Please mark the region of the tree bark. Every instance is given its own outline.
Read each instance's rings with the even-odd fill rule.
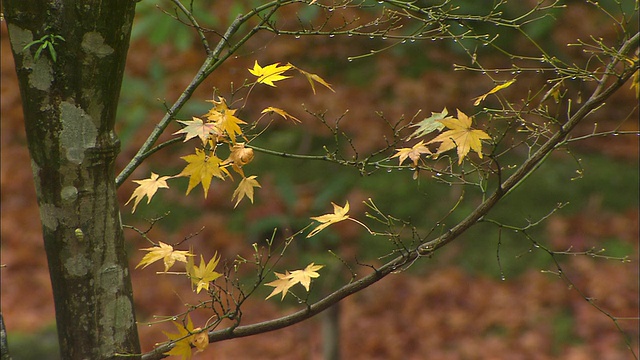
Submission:
[[[11,360],[11,358],[8,347],[7,336],[4,322],[4,318],[2,314],[2,312],[0,312],[0,360]]]
[[[54,297],[61,354],[63,359],[111,359],[120,354],[140,354],[140,349],[134,312],[132,291],[115,187],[115,158],[119,151],[119,142],[114,131],[115,117],[136,2],[129,0],[100,1],[96,0],[4,0],[4,8],[23,101],[26,131]],[[53,50],[47,46],[37,53],[43,42],[27,45],[38,39],[54,41]]]

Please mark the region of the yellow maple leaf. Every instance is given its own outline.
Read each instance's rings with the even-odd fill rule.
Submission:
[[[311,278],[315,278],[319,277],[317,270],[321,269],[324,265],[315,265],[314,263],[310,263],[305,269],[292,271],[289,276],[290,276],[291,281],[295,283],[299,283],[304,286],[307,291],[309,291],[310,281],[311,283]]]
[[[407,157],[411,159],[413,163],[413,166],[417,166],[420,158],[421,154],[431,154],[431,151],[425,146],[422,140],[410,148],[406,148],[396,149],[397,153],[391,157],[398,157],[400,166],[407,158]]]
[[[283,110],[279,108],[272,107],[268,107],[261,111],[263,112],[260,113],[266,113],[273,112],[283,117],[285,120],[288,119],[292,120],[294,123],[297,122],[301,122],[300,120]]]
[[[295,284],[295,282],[292,282],[290,278],[290,274],[288,271],[284,274],[274,272],[274,273],[278,279],[264,285],[275,287],[271,294],[265,299],[267,299],[279,293],[282,293],[282,297],[281,300],[283,300],[287,293],[289,288]]]
[[[478,106],[482,101],[484,101],[487,96],[495,93],[510,86],[511,85],[516,81],[516,79],[512,79],[502,84],[498,85],[493,88],[488,92],[476,98],[475,98],[471,100],[475,100],[474,102],[474,106]]]
[[[551,97],[553,98],[556,104],[559,103],[560,100],[563,95],[562,91],[561,93],[561,89],[564,85],[563,81],[558,81],[545,93],[540,101],[540,103],[542,103]]]
[[[173,355],[180,356],[182,360],[190,360],[192,355],[191,344],[197,348],[197,352],[203,351],[208,345],[208,335],[200,328],[194,328],[190,315],[187,315],[187,322],[186,327],[179,322],[173,321],[174,326],[178,329],[178,333],[175,334],[162,331],[169,339],[174,342],[174,346],[170,351],[163,353],[166,355]]]
[[[323,265],[316,265],[311,262],[305,269],[299,270],[295,270],[291,272],[287,271],[283,274],[274,271],[274,273],[278,279],[264,285],[275,287],[270,295],[266,299],[271,297],[280,293],[282,294],[281,300],[283,300],[290,288],[294,285],[300,283],[308,292],[310,284],[312,278],[316,278],[320,276],[316,271],[324,267]]]
[[[208,102],[212,102],[215,106],[205,115],[207,119],[213,122],[220,132],[226,133],[233,143],[235,143],[236,135],[242,135],[242,131],[239,125],[247,123],[234,116],[237,109],[229,109],[224,98],[220,96],[220,101],[212,100],[207,100]]]
[[[188,251],[182,251],[176,250],[170,245],[160,242],[159,241],[158,245],[150,248],[140,249],[148,252],[137,265],[136,268],[142,266],[143,269],[152,263],[157,261],[163,259],[165,267],[165,273],[177,261],[185,263],[187,262],[187,256],[194,256]]]
[[[476,152],[481,159],[482,157],[481,146],[481,140],[491,139],[491,137],[482,130],[471,129],[472,119],[458,109],[457,111],[458,117],[449,119],[440,120],[449,130],[439,135],[427,143],[442,142],[437,151],[438,155],[457,146],[458,164],[461,164],[464,158],[468,153],[470,149]]]
[[[253,69],[249,69],[250,73],[257,77],[256,83],[262,83],[270,86],[275,87],[274,82],[290,78],[290,76],[286,76],[282,75],[282,74],[293,67],[290,64],[281,66],[279,63],[276,63],[262,67],[255,61]]]
[[[147,196],[147,204],[150,204],[151,199],[159,188],[169,188],[168,184],[165,181],[173,177],[169,176],[165,176],[159,177],[159,175],[152,172],[150,178],[141,180],[132,180],[139,185],[134,191],[130,198],[125,205],[126,205],[134,199],[134,203],[132,213],[135,212],[137,206],[144,196]]]
[[[196,148],[194,154],[182,157],[180,158],[188,162],[188,164],[178,176],[185,176],[190,178],[186,194],[188,195],[194,187],[201,183],[204,191],[204,197],[206,198],[213,176],[215,176],[223,180],[225,179],[225,174],[231,176],[220,159],[214,155],[207,155],[204,150]]]
[[[178,329],[178,334],[173,333],[163,332],[169,339],[169,340],[174,341],[174,346],[170,351],[163,353],[166,355],[173,355],[180,356],[182,360],[187,360],[191,358],[192,354],[191,348],[191,344],[189,340],[191,331],[189,331],[193,329],[193,324],[189,315],[186,329],[180,322],[173,321],[174,326]]]
[[[307,235],[307,239],[315,235],[325,228],[332,224],[337,223],[350,217],[347,214],[349,210],[349,202],[347,201],[344,207],[341,207],[332,202],[334,210],[334,214],[327,214],[316,217],[311,217],[311,219],[322,223],[319,225]]]
[[[251,203],[253,203],[254,187],[261,187],[256,178],[255,174],[254,176],[250,176],[242,179],[232,195],[232,201],[237,198],[234,209],[245,196],[250,199]]]
[[[209,290],[209,284],[222,275],[214,270],[218,264],[220,258],[216,253],[209,262],[205,262],[203,256],[201,255],[200,265],[196,267],[192,257],[188,259],[186,267],[187,275],[192,280],[192,289],[194,284],[198,287],[195,293],[199,293],[202,289]]]
[[[336,91],[331,87],[332,86],[328,83],[318,75],[316,74],[310,73],[299,68],[295,67],[298,71],[306,77],[312,88],[313,93],[316,94],[315,83],[316,82],[317,82],[331,90],[332,92]]]
[[[184,141],[185,142],[196,136],[200,138],[204,145],[211,136],[211,134],[219,135],[219,130],[215,123],[209,122],[204,122],[201,118],[193,117],[191,121],[186,121],[178,120],[178,122],[186,126],[182,129],[178,131],[173,133],[173,135],[182,134],[186,134]]]
[[[637,70],[632,77],[630,89],[635,89],[635,93],[637,100],[640,96],[640,70]]]

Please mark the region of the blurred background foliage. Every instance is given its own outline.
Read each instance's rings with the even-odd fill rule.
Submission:
[[[463,48],[457,42],[423,40],[399,44],[374,56],[350,61],[346,59],[391,45],[389,40],[364,38],[292,37],[261,33],[209,78],[177,117],[184,120],[207,112],[213,91],[230,99],[230,84],[242,84],[254,59],[263,64],[286,61],[318,74],[334,86],[336,94],[321,88],[315,97],[302,77],[287,80],[274,89],[255,88],[238,117],[248,122],[258,118],[260,110],[267,106],[281,107],[303,120],[298,126],[277,121],[251,144],[263,148],[294,153],[324,155],[324,146],[351,154],[351,147],[343,136],[337,145],[331,133],[309,113],[323,113],[329,125],[342,116],[340,127],[363,155],[381,146],[389,131],[377,111],[392,122],[422,110],[422,115],[448,108],[472,109],[470,100],[493,86],[479,74],[453,71],[452,64],[468,62]],[[330,212],[330,202],[351,202],[352,216],[365,221],[363,201],[371,197],[381,210],[424,231],[432,228],[456,203],[462,190],[433,175],[413,179],[410,169],[388,171],[381,169],[363,177],[356,169],[320,162],[282,158],[257,152],[254,161],[244,169],[248,175],[257,175],[263,187],[256,191],[254,206],[245,201],[234,211],[231,196],[235,184],[215,180],[205,201],[200,187],[184,198],[187,179],[171,180],[172,190],[159,192],[149,205],[141,204],[134,216],[128,207],[123,207],[123,222],[145,228],[145,220],[168,214],[150,232],[152,239],[173,243],[194,233],[188,244],[209,258],[217,250],[230,262],[236,255],[251,256],[251,243],[263,246],[276,228],[278,240],[308,226],[310,217]],[[638,242],[638,139],[624,136],[576,143],[569,153],[557,153],[488,216],[505,224],[523,227],[546,216],[560,204],[565,205],[548,220],[526,232],[532,239],[553,249],[581,251],[606,249],[604,254],[616,257],[630,256],[631,264],[593,259],[594,266],[588,266],[573,257],[558,258],[587,290],[593,290],[583,279],[592,272],[602,272],[601,277],[621,278],[620,287],[608,289],[617,300],[616,315],[637,316]],[[400,304],[409,301],[421,282],[438,284],[437,277],[446,279],[439,291],[449,291],[452,298],[480,292],[508,291],[515,302],[548,301],[560,306],[542,316],[552,317],[547,326],[537,322],[524,327],[551,333],[552,348],[538,358],[556,358],[575,350],[590,360],[589,354],[629,354],[612,324],[598,326],[619,337],[608,347],[593,349],[595,335],[580,329],[587,325],[580,308],[581,297],[543,293],[526,295],[520,282],[543,281],[545,290],[570,293],[560,279],[539,270],[557,270],[552,258],[520,233],[481,223],[428,260],[416,262],[408,271],[409,279],[388,278],[390,294],[376,288],[345,303],[345,311],[360,307],[360,322],[367,318],[366,309],[376,308],[369,296],[398,297]],[[172,17],[177,15],[168,1],[146,1],[139,2],[118,114],[118,131],[123,149],[119,166],[123,166],[190,80],[205,56],[194,30]],[[364,263],[379,264],[394,246],[388,241],[371,237],[354,224],[338,224],[311,239],[297,239],[278,271],[314,262],[328,265],[314,291],[324,293],[350,277],[330,249],[351,265],[356,257]],[[525,27],[529,35],[569,63],[576,56],[564,41],[586,36],[607,21],[605,16],[586,3],[554,10]],[[135,271],[134,278],[140,321],[153,321],[152,314],[165,315],[181,312],[184,298],[174,300],[176,289],[189,290],[174,279],[157,278],[153,271]],[[238,16],[261,1],[193,1],[193,12],[211,42]],[[599,129],[637,130],[637,102],[631,90],[622,89],[604,109],[595,114]],[[151,171],[165,175],[178,174],[185,164],[179,157],[194,151],[190,143],[164,149],[134,173],[131,179],[145,179]],[[489,348],[530,350],[514,339],[518,326],[508,324],[521,314],[502,314],[507,324],[487,324],[478,340]],[[492,43],[507,51],[522,51],[516,34],[489,24],[481,30],[498,38]],[[443,222],[451,226],[466,216],[483,196],[476,188],[465,188],[465,201]],[[294,26],[299,22],[316,21],[326,15],[318,8],[301,6],[296,13],[281,14],[277,22]],[[10,346],[15,359],[42,359],[41,353],[26,354],[35,346],[22,346],[25,336],[10,331]],[[264,318],[283,309],[273,301],[260,310],[261,299],[272,290],[265,287],[246,311],[248,319],[253,308]],[[535,74],[525,74],[510,90],[510,98],[525,98]],[[461,12],[482,15],[486,13],[486,1],[456,0]],[[634,1],[600,2],[610,14],[633,13]],[[508,19],[523,13],[531,2],[507,2],[500,8]],[[148,246],[132,232],[127,232],[133,265],[141,258],[138,248]],[[163,339],[157,326],[150,330],[142,328],[146,348]],[[464,47],[490,58],[492,47],[464,39]],[[119,189],[123,205],[135,187],[129,180]],[[474,312],[487,309],[464,303],[466,321],[473,322]],[[632,338],[638,336],[637,321],[622,325]],[[634,110],[626,119],[614,116],[616,106]],[[466,23],[451,25],[453,36],[465,32]],[[363,8],[358,16],[374,16],[373,9]],[[493,336],[503,340],[506,345],[491,345]],[[385,347],[383,358],[398,358]],[[385,317],[372,312],[369,316],[384,322]],[[424,306],[438,308],[439,301],[433,300]],[[598,28],[609,39],[618,35]],[[593,318],[605,317],[590,307]],[[215,345],[217,351],[222,355],[226,345]],[[407,282],[413,290],[397,290]],[[169,139],[177,124],[161,140]],[[465,332],[452,332],[455,337],[464,337]],[[285,310],[296,303],[284,301]],[[244,275],[250,280],[253,273],[247,269]],[[149,280],[158,285],[148,291]],[[346,314],[343,322],[349,323],[352,315]],[[345,343],[357,335],[345,335]],[[401,331],[412,332],[409,324]],[[318,349],[310,344],[309,354]]]

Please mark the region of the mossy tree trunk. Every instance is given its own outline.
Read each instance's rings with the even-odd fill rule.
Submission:
[[[136,2],[129,0],[99,1],[95,0],[5,0],[3,5],[23,101],[26,131],[55,302],[56,316],[62,359],[112,359],[119,353],[140,353],[130,280],[116,195],[114,163],[119,150],[119,142],[114,131],[115,117]],[[53,41],[53,50],[47,46],[37,53],[44,41]],[[24,49],[30,42],[40,39],[44,40]]]

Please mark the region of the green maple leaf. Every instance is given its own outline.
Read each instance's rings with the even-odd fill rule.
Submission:
[[[409,140],[415,138],[424,136],[432,132],[437,130],[441,130],[444,128],[444,124],[439,121],[446,119],[453,118],[448,115],[448,111],[445,107],[442,112],[438,113],[432,112],[431,116],[424,119],[418,123],[410,126],[418,128],[406,139]]]

